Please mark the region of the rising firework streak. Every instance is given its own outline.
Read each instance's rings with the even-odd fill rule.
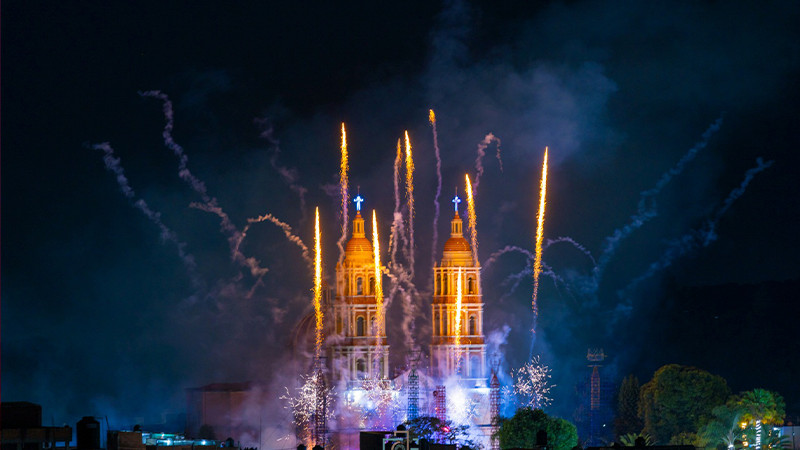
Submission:
[[[540,193],[539,206],[537,218],[537,225],[535,255],[533,275],[534,282],[532,300],[533,321],[531,330],[532,334],[531,349],[532,354],[536,336],[536,328],[538,320],[538,298],[539,278],[542,267],[542,252],[543,232],[545,213],[546,198],[547,172],[548,148],[545,149],[540,187]]]

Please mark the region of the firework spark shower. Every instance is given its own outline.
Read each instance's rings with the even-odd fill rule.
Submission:
[[[111,424],[155,423],[186,409],[185,389],[223,381],[255,381],[262,393],[297,392],[299,374],[308,374],[315,329],[313,298],[315,238],[312,205],[318,205],[323,254],[322,285],[333,291],[341,226],[352,226],[356,185],[374,208],[383,240],[387,341],[402,351],[417,345],[424,356],[430,337],[431,263],[441,256],[450,220],[435,221],[437,192],[451,193],[468,172],[480,215],[481,289],[485,294],[484,334],[509,326],[500,368],[519,367],[530,361],[529,342],[541,149],[549,145],[547,223],[542,246],[536,351],[552,370],[551,410],[563,417],[572,416],[574,387],[585,366],[586,346],[604,347],[616,373],[644,372],[643,359],[654,365],[682,360],[725,377],[733,389],[775,385],[790,405],[800,404],[800,387],[785,382],[800,371],[797,360],[765,373],[743,371],[719,349],[735,347],[746,353],[784,346],[799,306],[779,300],[798,290],[800,189],[797,120],[800,115],[800,29],[800,4],[791,1],[642,3],[621,1],[525,2],[508,9],[457,0],[444,2],[309,4],[242,3],[223,8],[158,2],[126,3],[5,2],[3,9],[3,66],[2,319],[3,399],[35,402],[57,423],[74,423],[85,415],[107,416]],[[282,402],[252,398],[246,421],[272,424],[256,448],[293,447],[287,441],[274,445],[268,436],[294,435]],[[762,331],[753,320],[702,338],[700,317],[743,317],[761,304],[780,306],[775,325]],[[403,130],[413,139],[413,232],[410,226]],[[342,194],[340,139],[348,146],[347,195]],[[403,369],[405,354],[390,361],[390,372]],[[685,333],[665,319],[680,317]],[[699,314],[680,315],[689,303]],[[118,321],[135,310],[136,321]],[[402,138],[396,166],[395,141]],[[742,338],[757,332],[758,342]]]

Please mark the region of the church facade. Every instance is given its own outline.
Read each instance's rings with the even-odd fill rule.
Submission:
[[[378,384],[390,392],[380,398],[392,404],[393,411],[379,413],[388,415],[380,424],[393,427],[419,412],[419,416],[436,416],[441,419],[454,420],[457,414],[462,424],[466,417],[481,430],[491,422],[488,412],[488,374],[483,315],[484,309],[480,267],[469,243],[464,237],[463,222],[457,211],[459,199],[455,198],[455,213],[450,224],[450,235],[443,248],[442,258],[432,267],[433,289],[423,301],[430,306],[431,340],[420,347],[427,348],[427,357],[420,358],[416,366],[392,375],[389,364],[389,347],[386,335],[386,314],[379,314],[376,292],[380,283],[375,273],[384,274],[382,281],[390,279],[384,267],[375,270],[374,245],[365,232],[364,218],[360,214],[360,196],[356,199],[358,211],[352,222],[352,234],[346,245],[343,261],[336,265],[335,287],[330,307],[329,333],[326,340],[329,373],[328,378],[337,389],[336,396],[344,404],[358,409],[357,401],[371,402],[368,391]],[[337,416],[329,428],[333,434],[340,434],[339,443],[343,444],[341,436],[374,427],[376,423],[342,413]],[[463,405],[452,405],[457,395],[469,405],[470,410],[459,411]]]

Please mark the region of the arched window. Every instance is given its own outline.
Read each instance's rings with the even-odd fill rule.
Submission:
[[[356,335],[359,336],[364,336],[365,334],[365,320],[363,316],[359,316],[357,319],[356,326]]]
[[[356,374],[358,379],[365,379],[367,374],[366,371],[366,364],[364,360],[365,359],[359,358],[356,362],[356,370],[357,374]]]
[[[467,280],[467,290],[468,294],[474,294],[475,292],[475,281],[474,277],[470,276]]]
[[[441,284],[442,286],[442,279],[441,274],[437,274],[436,279],[436,295],[441,295],[442,289]]]
[[[442,323],[442,335],[446,336],[448,333],[448,314],[445,312]]]
[[[376,334],[378,330],[376,326],[376,318],[374,317],[373,316],[370,320],[370,333],[371,335],[375,335]]]
[[[476,355],[472,355],[470,358],[470,368],[469,372],[470,372],[469,376],[472,378],[479,378],[481,375],[480,358]]]
[[[336,322],[336,332],[337,334],[341,334],[342,332],[342,319],[341,317],[337,317]]]
[[[469,323],[468,325],[469,335],[473,336],[477,334],[476,329],[476,319],[474,315],[473,315],[469,317]]]
[[[363,295],[363,281],[362,277],[357,277],[356,282],[356,295]]]
[[[370,277],[369,280],[369,293],[370,295],[374,295],[376,286],[375,279],[374,277]]]
[[[443,275],[442,280],[442,294],[444,295],[448,295],[449,290],[448,288],[449,278],[447,275]]]
[[[440,336],[440,316],[439,312],[436,312],[434,318],[434,335],[438,336],[439,334]]]

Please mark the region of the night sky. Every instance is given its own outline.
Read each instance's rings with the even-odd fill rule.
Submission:
[[[783,393],[790,413],[800,415],[798,319],[800,176],[800,3],[789,0],[757,2],[542,1],[499,7],[489,2],[287,2],[2,2],[2,400],[42,403],[47,424],[72,423],[83,415],[108,416],[113,425],[155,421],[185,409],[184,389],[213,382],[254,380],[276,393],[307,368],[286,347],[295,324],[311,310],[311,274],[297,247],[272,223],[253,224],[240,250],[269,270],[260,281],[234,260],[217,216],[191,206],[203,198],[179,176],[179,160],[161,139],[165,123],[161,100],[139,96],[141,91],[160,90],[174,103],[174,138],[188,157],[187,167],[241,231],[248,219],[268,212],[288,223],[309,247],[313,244],[313,207],[320,206],[327,279],[332,280],[341,223],[337,195],[340,123],[348,125],[351,194],[359,185],[365,208],[378,210],[384,259],[393,207],[392,163],[397,139],[408,129],[415,155],[417,287],[428,290],[437,178],[428,108],[436,110],[443,179],[437,259],[448,231],[454,188],[462,192],[464,172],[475,178],[478,145],[490,131],[501,140],[502,172],[494,143],[486,149],[477,197],[480,261],[509,244],[533,250],[541,158],[549,145],[550,163],[545,239],[568,237],[581,244],[604,269],[595,288],[592,284],[593,260],[566,241],[550,245],[543,258],[556,277],[542,277],[537,352],[553,370],[555,413],[570,419],[577,403],[574,386],[586,373],[586,349],[601,346],[609,356],[605,372],[612,381],[634,372],[643,383],[664,363],[692,364],[725,377],[734,392],[762,387]],[[528,356],[532,280],[526,273],[515,290],[513,276],[526,268],[526,258],[511,252],[484,269],[485,331],[504,353],[504,368],[519,367]],[[108,142],[134,193],[126,198],[95,145]],[[403,356],[399,299],[390,305],[389,336],[399,364]],[[148,218],[135,203],[141,199],[158,218]],[[420,325],[415,334],[422,343],[430,329]],[[429,297],[421,296],[419,306],[429,315]],[[166,241],[156,220],[173,233]]]

